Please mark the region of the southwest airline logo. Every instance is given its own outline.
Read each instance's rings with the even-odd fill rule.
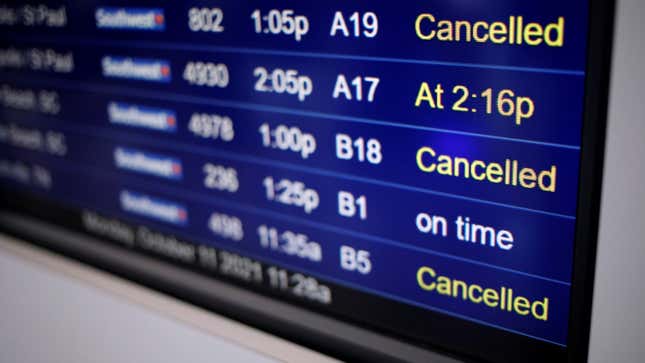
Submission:
[[[117,168],[156,176],[168,179],[178,180],[182,178],[182,164],[178,159],[134,149],[121,147],[117,147],[114,151],[114,160]]]
[[[186,225],[188,221],[188,214],[186,208],[179,204],[159,198],[155,198],[147,195],[133,192],[126,190],[122,190],[119,197],[121,207],[124,211],[136,214],[166,222],[178,225]]]
[[[150,129],[167,132],[175,132],[177,128],[177,118],[175,112],[169,110],[157,108],[147,107],[131,104],[116,102],[109,102],[107,109],[108,116],[110,123]]]
[[[100,29],[116,29],[133,30],[156,31],[161,31],[165,30],[165,19],[163,10],[158,8],[126,8],[104,7],[98,7],[95,12],[96,26]]]
[[[152,59],[125,57],[104,56],[102,59],[102,68],[103,76],[109,78],[120,78],[168,83],[171,79],[171,74],[170,65],[168,61],[157,59]]]

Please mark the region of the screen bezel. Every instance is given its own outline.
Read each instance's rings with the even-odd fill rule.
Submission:
[[[581,156],[580,163],[576,232],[569,322],[568,355],[568,362],[583,362],[587,360],[589,341],[597,243],[601,197],[609,89],[614,23],[615,1],[590,0],[590,4],[587,58]]]

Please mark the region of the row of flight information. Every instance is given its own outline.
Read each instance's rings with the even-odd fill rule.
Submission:
[[[447,1],[392,3],[216,1],[157,2],[8,2],[0,5],[0,185],[5,189],[25,193],[75,209],[85,231],[185,265],[192,265],[248,287],[261,286],[296,302],[362,320],[341,303],[344,289],[566,347],[576,218],[586,57],[586,1],[521,2],[506,0],[463,7]],[[378,316],[367,323],[379,326]]]

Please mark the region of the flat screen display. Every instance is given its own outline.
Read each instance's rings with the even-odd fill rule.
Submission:
[[[6,2],[0,6],[0,183],[7,209],[21,210],[129,249],[421,346],[487,359],[486,345],[497,351],[525,349],[537,358],[565,359],[571,331],[572,291],[579,197],[581,158],[583,143],[589,28],[588,1],[448,1],[357,2],[335,1],[158,1]],[[463,351],[462,346],[481,346],[479,350]]]

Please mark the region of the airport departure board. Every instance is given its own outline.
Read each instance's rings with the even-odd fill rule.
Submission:
[[[116,246],[136,251],[299,306],[418,344],[459,353],[459,339],[479,340],[498,350],[514,343],[539,357],[563,358],[568,348],[579,193],[588,59],[589,9],[588,1],[341,1],[159,1],[5,2],[0,7],[0,184],[5,205],[36,210]],[[464,354],[487,358],[485,350]]]

